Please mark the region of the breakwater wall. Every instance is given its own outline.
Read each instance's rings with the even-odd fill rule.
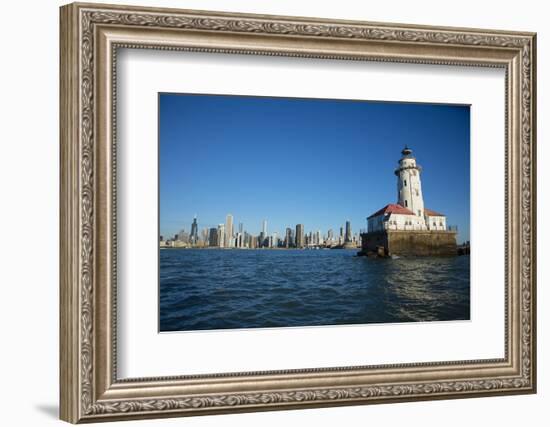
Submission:
[[[388,256],[394,255],[403,256],[452,256],[457,255],[456,231],[403,230],[386,230],[386,231],[366,233],[361,233],[362,245],[359,255],[365,255]]]

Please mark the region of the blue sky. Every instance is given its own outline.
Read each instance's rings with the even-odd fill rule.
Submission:
[[[173,94],[159,94],[160,229],[161,235],[170,236],[182,229],[189,231],[193,216],[197,214],[199,229],[225,222],[226,213],[234,216],[235,229],[241,221],[245,230],[253,234],[259,233],[263,219],[268,220],[268,232],[284,233],[286,227],[304,223],[306,232],[320,230],[325,234],[331,227],[336,233],[346,220],[351,220],[353,232],[366,227],[366,217],[387,204],[397,202],[395,169],[403,146],[408,144],[423,169],[422,182],[425,207],[447,214],[447,223],[459,227],[458,242],[469,240],[470,188],[470,110],[468,106],[313,99]]]

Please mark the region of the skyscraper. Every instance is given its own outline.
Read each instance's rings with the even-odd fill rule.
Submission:
[[[224,247],[230,247],[234,246],[232,242],[233,242],[233,217],[231,214],[227,214],[226,218],[225,229],[225,243]]]
[[[189,234],[182,229],[183,230],[179,231],[175,237],[175,239],[184,243],[188,243],[189,241]]]
[[[244,234],[240,232],[236,232],[234,240],[235,240],[235,247],[240,248],[244,247],[245,243],[244,238]]]
[[[293,245],[292,240],[292,229],[289,227],[286,228],[285,241],[285,246],[286,248],[290,248]]]
[[[209,245],[210,247],[214,247],[218,246],[218,232],[217,228],[210,228],[209,231]]]
[[[352,236],[351,223],[348,219],[348,221],[346,221],[345,235],[345,240],[344,238],[345,243],[348,243],[352,241]]]
[[[218,246],[221,247],[225,247],[225,228],[224,224],[220,224],[219,223],[217,232],[218,236]]]
[[[273,248],[278,247],[279,239],[278,234],[279,233],[275,232],[270,237],[269,247]]]
[[[202,245],[207,245],[209,236],[209,229],[207,228],[203,228],[201,231],[200,236],[200,241],[204,244]]]
[[[315,241],[316,239],[315,243],[318,245],[320,245],[324,242],[323,241],[320,229],[318,230],[316,234]]]
[[[297,248],[301,248],[305,247],[304,229],[304,225],[302,224],[297,224],[296,227],[296,246]]]
[[[264,219],[262,223],[262,231],[260,232],[258,246],[259,247],[269,246],[269,241],[267,233],[267,220]]]
[[[239,248],[242,248],[246,246],[246,242],[243,223],[241,221],[238,226],[238,231],[235,235],[235,246]]]
[[[198,240],[198,231],[197,216],[195,215],[191,226],[191,230],[189,238],[191,244],[196,244]]]

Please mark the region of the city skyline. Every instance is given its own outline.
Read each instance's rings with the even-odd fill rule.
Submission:
[[[179,231],[195,213],[200,213],[201,227],[218,227],[229,211],[235,217],[235,224],[244,223],[256,235],[263,229],[263,219],[269,218],[269,230],[284,235],[287,226],[303,223],[313,230],[339,230],[348,218],[357,230],[367,227],[367,215],[380,208],[380,203],[395,200],[395,183],[393,176],[400,150],[407,144],[414,147],[426,171],[423,177],[427,206],[447,215],[449,224],[458,226],[458,243],[469,240],[469,184],[469,106],[391,103],[360,101],[173,94],[159,94],[160,233],[168,236]]]
[[[211,246],[229,248],[235,247],[240,248],[248,247],[244,239],[249,238],[259,239],[260,247],[266,242],[265,247],[277,247],[278,242],[287,247],[302,247],[330,243],[336,245],[352,242],[359,242],[361,233],[364,229],[353,231],[351,221],[345,220],[342,225],[325,230],[315,229],[307,229],[303,223],[299,223],[287,226],[284,232],[269,230],[267,218],[261,221],[261,231],[251,232],[246,228],[243,222],[239,222],[238,232],[233,229],[234,216],[228,212],[225,217],[225,223],[201,225],[197,213],[193,216],[189,233],[184,226],[180,227],[179,231],[173,234],[159,234],[160,242],[178,241],[195,245],[202,242],[207,244],[202,246]],[[336,228],[337,234],[333,233]],[[271,238],[275,242],[273,245]]]
[[[185,230],[192,234],[194,229],[194,222],[196,219],[197,223],[198,231],[205,228],[209,229],[217,226],[223,224],[227,231],[227,216],[231,216],[234,220],[235,216],[230,213],[221,216],[224,221],[211,223],[203,223],[200,219],[200,215],[196,214],[190,219],[182,221],[181,226],[174,228],[175,232],[164,233],[161,231],[160,235],[170,236],[178,233],[178,231]],[[290,222],[280,229],[274,229],[270,226],[270,222],[268,218],[264,218],[256,228],[248,228],[248,224],[245,225],[244,221],[238,221],[239,228],[239,232],[246,231],[255,235],[259,235],[263,232],[269,235],[275,232],[283,236],[287,227],[294,227],[299,224],[308,225],[303,222],[305,221]],[[330,230],[339,232],[341,227],[345,235],[346,222],[351,224],[351,221],[346,219],[335,225],[324,230],[327,232]],[[315,227],[311,227],[311,230],[322,230],[322,228]],[[359,229],[363,230],[367,229],[366,223]],[[233,235],[237,232],[234,226],[233,228]],[[310,229],[306,227],[308,231]]]

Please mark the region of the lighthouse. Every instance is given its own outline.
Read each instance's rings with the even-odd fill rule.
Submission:
[[[406,144],[401,153],[401,157],[398,161],[398,166],[394,171],[397,178],[397,201],[387,205],[375,212],[367,218],[368,231],[361,234],[362,242],[362,249],[361,254],[378,253],[401,255],[451,255],[456,254],[456,229],[447,228],[446,216],[433,210],[425,208],[421,181],[422,167],[418,165],[411,149]]]
[[[422,169],[420,165],[417,165],[416,160],[412,153],[411,149],[406,146],[401,152],[402,156],[398,162],[399,166],[395,171],[397,178],[397,203],[413,212],[417,217],[424,218],[424,205],[421,182],[421,175]]]

